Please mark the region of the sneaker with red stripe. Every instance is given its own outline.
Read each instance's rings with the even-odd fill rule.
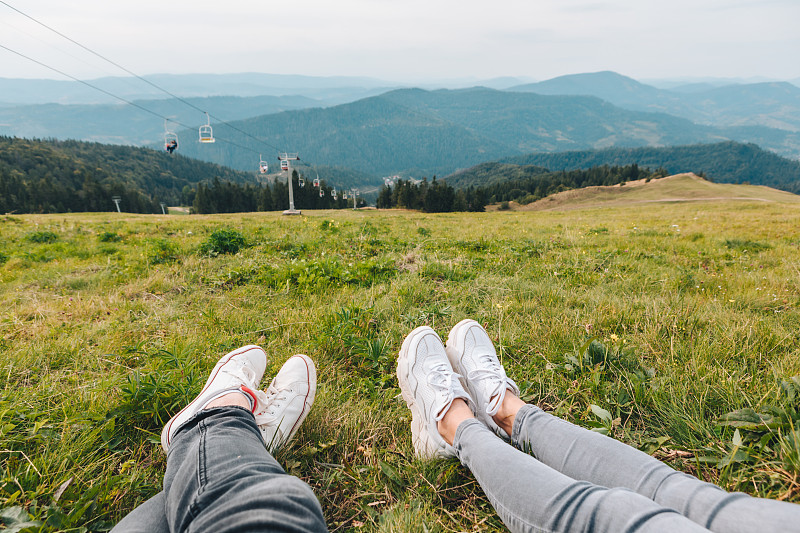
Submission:
[[[254,411],[263,400],[263,393],[258,390],[258,385],[261,380],[267,364],[267,356],[263,349],[254,345],[248,345],[228,353],[217,362],[200,394],[178,413],[170,419],[164,427],[161,434],[161,444],[166,453],[169,449],[173,438],[178,429],[213,400],[225,394],[236,391],[242,392],[250,398]]]

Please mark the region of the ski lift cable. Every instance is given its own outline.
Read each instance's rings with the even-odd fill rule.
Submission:
[[[110,59],[30,15],[13,6],[4,0],[0,0],[1,4],[65,39],[86,51],[169,96],[229,127],[247,137],[280,153],[280,149],[270,143],[256,137],[220,118],[204,110],[179,96]],[[157,113],[93,85],[83,80],[76,78],[15,51],[3,46],[7,50],[21,56],[58,73],[104,93],[117,99],[161,118],[166,118]],[[234,142],[216,137],[222,141],[254,153],[258,152]],[[197,129],[185,125],[173,119],[173,122],[189,129]]]
[[[62,48],[60,48],[54,44],[12,25],[5,21],[0,20],[0,24],[4,25],[12,30],[44,45],[81,63],[94,69],[99,69],[111,77],[112,73],[111,70],[102,67],[97,63],[93,64]],[[129,86],[133,87],[133,85],[128,81]]]
[[[218,122],[222,123],[250,138],[275,150],[280,151],[278,148],[263,140],[259,139],[206,111],[188,101],[153,82],[139,75],[116,62],[108,58],[33,17],[16,8],[3,0],[0,0],[0,4],[2,4],[23,16],[42,26],[99,58],[111,64],[132,76],[133,76],[154,88],[180,101],[190,107],[202,113],[206,114]]]
[[[0,43],[0,48],[12,53],[68,78],[94,89],[127,104],[137,108],[161,119],[167,120],[188,129],[196,129],[195,127],[189,126],[178,121],[164,116],[143,106],[119,96],[111,92],[96,86],[86,81],[73,76],[56,68],[21,53]],[[253,153],[259,152],[229,140],[217,137],[221,141],[238,147]]]
[[[112,60],[84,45],[61,32],[13,6],[4,0],[0,0],[1,4],[45,28],[97,57],[169,96],[229,127],[247,137],[280,153],[280,149],[265,140],[258,138],[220,118],[206,111],[168,90],[128,69],[122,65]],[[51,70],[61,75],[90,87],[116,99],[165,120],[164,116],[133,102],[64,72],[0,44],[2,48],[17,55]],[[257,151],[232,141],[215,136],[221,141],[238,147],[253,153],[258,153]],[[172,122],[188,129],[197,129],[173,119]]]
[[[138,104],[88,82],[80,79],[65,72],[8,47],[0,43],[0,48],[68,78],[134,107],[161,119],[181,126],[188,129],[198,129],[187,125],[171,117],[167,117]],[[261,156],[258,151],[222,137],[216,136],[216,139],[221,142],[236,146],[241,149]]]

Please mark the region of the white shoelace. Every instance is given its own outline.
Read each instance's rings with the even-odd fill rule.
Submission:
[[[479,383],[483,392],[488,400],[485,406],[486,414],[493,417],[498,411],[503,402],[506,390],[508,389],[510,379],[506,376],[504,369],[493,355],[479,355],[479,361],[482,363],[482,367],[469,372],[467,378],[469,381]]]
[[[265,394],[262,390],[259,399],[260,400],[264,399],[261,408],[256,412],[257,422],[260,417],[262,419],[268,415],[273,418],[276,412],[282,407],[282,403],[288,399],[288,395],[294,391],[290,388],[279,389],[270,384]]]
[[[432,387],[437,398],[442,398],[445,403],[438,411],[434,419],[437,422],[443,418],[456,398],[454,394],[453,379],[457,380],[460,376],[452,371],[447,363],[441,361],[434,364],[431,368],[428,374],[427,379],[428,384]]]
[[[224,368],[221,372],[242,380],[248,388],[254,389],[258,388],[255,382],[256,375],[254,370],[244,365],[236,367],[228,368]]]

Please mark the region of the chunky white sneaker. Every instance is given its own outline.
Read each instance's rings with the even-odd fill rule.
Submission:
[[[443,438],[438,430],[437,422],[443,418],[455,399],[459,398],[465,400],[474,413],[475,404],[459,382],[459,377],[453,370],[448,360],[441,340],[432,328],[425,326],[414,329],[404,340],[398,359],[397,375],[403,397],[412,413],[412,441],[417,455],[422,458],[445,457],[455,457],[455,451]]]
[[[484,328],[475,320],[467,319],[458,323],[450,332],[446,346],[447,356],[455,371],[461,375],[465,386],[477,405],[476,417],[501,437],[508,439],[508,434],[495,423],[492,417],[496,414],[503,402],[507,389],[519,396],[520,392],[516,383],[507,376],[497,357],[494,345]]]
[[[214,399],[233,391],[240,391],[250,397],[252,403],[255,407],[259,402],[257,389],[266,367],[267,361],[266,353],[259,346],[248,345],[228,353],[219,360],[212,371],[204,387],[196,398],[169,420],[162,430],[161,441],[163,449],[167,452],[171,444],[173,436],[182,425]]]
[[[298,354],[289,358],[272,381],[266,392],[264,403],[259,405],[255,413],[256,422],[259,427],[268,450],[273,453],[290,442],[312,407],[316,391],[316,369],[312,360],[306,355]]]

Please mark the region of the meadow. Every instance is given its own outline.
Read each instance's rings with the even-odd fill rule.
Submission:
[[[320,500],[332,531],[501,531],[505,530],[473,477],[455,460],[415,460],[409,431],[410,415],[399,393],[395,372],[396,355],[406,334],[418,325],[429,324],[443,337],[460,320],[471,316],[485,325],[510,376],[520,385],[524,399],[575,423],[608,434],[703,479],[755,495],[800,502],[800,213],[797,204],[725,201],[657,204],[551,212],[429,214],[401,211],[310,211],[297,218],[271,213],[189,216],[94,214],[3,216],[0,226],[0,518],[11,531],[104,531],[139,503],[159,491],[166,460],[157,440],[163,423],[198,392],[218,357],[248,343],[262,345],[271,357],[264,384],[292,353],[308,353],[318,364],[319,387],[314,408],[292,444],[277,455],[287,471],[308,481]]]

